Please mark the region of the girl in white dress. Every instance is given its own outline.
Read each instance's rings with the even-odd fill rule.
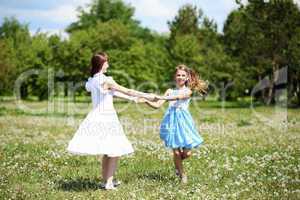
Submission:
[[[70,141],[67,149],[70,153],[82,155],[103,155],[102,162],[102,177],[104,182],[103,187],[106,189],[115,189],[116,183],[113,182],[113,176],[116,170],[117,161],[120,156],[132,153],[134,151],[131,144],[126,137],[113,105],[113,96],[124,98],[129,100],[133,100],[137,102],[137,97],[142,97],[151,100],[155,99],[155,95],[140,92],[120,86],[110,77],[109,77],[104,74],[109,66],[108,63],[108,56],[104,53],[98,53],[92,57],[91,62],[92,67],[91,72],[92,77],[90,77],[86,83],[86,90],[91,92],[93,108],[82,122],[71,141]]]

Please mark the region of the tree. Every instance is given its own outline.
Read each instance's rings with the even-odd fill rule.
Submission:
[[[93,0],[93,2],[87,6],[89,8],[78,7],[79,16],[79,20],[73,23],[67,27],[67,32],[72,33],[77,30],[84,30],[91,27],[95,26],[99,23],[103,23],[107,22],[111,20],[118,21],[124,25],[126,25],[133,35],[145,41],[152,41],[153,39],[151,32],[148,28],[144,28],[140,26],[140,22],[134,19],[133,19],[135,8],[130,5],[125,3],[121,0]]]
[[[30,47],[31,51],[30,58],[30,62],[26,63],[28,67],[28,69],[34,69],[38,71],[39,72],[37,75],[33,76],[28,79],[29,85],[28,89],[31,95],[38,96],[39,100],[43,100],[48,99],[49,91],[51,86],[48,85],[48,82],[50,70],[54,69],[53,64],[52,66],[53,57],[52,50],[49,45],[49,41],[47,35],[43,33],[38,33],[32,37],[32,41]]]
[[[237,62],[232,60],[232,58],[225,53],[222,42],[222,37],[217,31],[217,26],[215,22],[204,16],[202,10],[194,6],[188,4],[180,8],[173,21],[168,22],[171,32],[168,45],[169,52],[174,64],[184,63],[199,72],[202,78],[210,80],[217,87],[223,87],[234,82],[236,85],[234,89],[238,89],[239,84],[237,71],[239,70],[239,66]],[[226,94],[227,99],[236,99],[238,96],[238,92],[234,93],[231,91]],[[218,90],[220,99],[223,94],[222,90]]]
[[[125,24],[135,22],[132,18],[134,14],[134,8],[128,5],[124,4],[124,2],[120,0],[93,0],[93,2],[89,5],[89,9],[86,9],[89,11],[85,11],[85,8],[80,7],[78,8],[79,14],[79,19],[78,21],[71,24],[67,29],[68,32],[72,32],[76,30],[80,30],[88,28],[95,25],[99,22],[106,22],[110,20],[117,20]]]
[[[178,13],[172,21],[167,21],[170,31],[169,47],[172,48],[176,39],[178,36],[189,35],[193,35],[197,37],[199,29],[201,17],[202,17],[203,13],[201,9],[198,10],[197,7],[190,4],[185,4],[187,5],[183,5],[179,10]]]
[[[200,50],[200,36],[199,38],[200,22],[203,15],[201,8],[198,11],[197,7],[190,4],[186,4],[179,9],[177,14],[172,21],[168,21],[170,32],[170,36],[168,40],[167,47],[168,50],[172,59],[173,64],[177,65],[181,63],[185,63],[187,65],[196,66],[200,63],[201,59]]]
[[[16,81],[20,81],[20,90],[21,98],[26,98],[29,94],[38,96],[40,100],[48,98],[48,89],[47,85],[48,73],[47,75],[48,69],[52,67],[53,56],[51,47],[49,46],[49,42],[47,34],[41,33],[37,33],[33,36],[31,36],[27,24],[22,24],[14,18],[6,18],[0,28],[0,43],[2,52],[0,53],[0,57],[3,57],[0,62],[1,67],[0,78],[5,89],[6,93],[11,94],[13,93]],[[27,76],[21,81],[22,74],[26,74],[30,70],[35,70],[36,73]]]
[[[1,48],[0,55],[0,94],[2,95],[6,94],[10,94],[12,89],[12,81],[15,76],[15,72],[16,68],[15,63],[14,64],[10,58],[11,55],[10,54],[12,49],[7,45],[3,39],[0,39],[0,50]]]
[[[14,83],[20,73],[26,69],[26,65],[23,64],[28,60],[28,55],[32,49],[28,48],[31,42],[31,39],[28,27],[28,25],[19,23],[17,19],[13,18],[5,18],[3,23],[0,28],[0,38],[2,45],[3,49],[1,48],[2,51],[1,56],[3,56],[1,63],[2,63],[1,67],[4,67],[0,70],[5,74],[2,74],[1,81],[3,85],[4,91],[12,93],[13,89]],[[21,89],[22,96],[27,96],[28,93],[26,85],[25,83]]]
[[[286,55],[288,59],[288,94],[289,104],[292,106],[296,105],[296,106],[300,107],[300,41],[300,28],[298,27],[295,32],[297,32],[295,34],[291,36],[286,53]]]
[[[269,88],[261,93],[267,104],[275,103],[275,87],[277,87],[278,81],[278,70],[283,67],[292,65],[288,56],[294,53],[288,51],[295,51],[295,45],[293,48],[289,48],[291,39],[293,37],[298,37],[297,29],[299,28],[300,14],[298,6],[291,0],[281,1],[275,0],[271,0],[268,2],[261,0],[249,0],[247,6],[241,6],[238,10],[231,13],[226,21],[224,28],[224,39],[227,52],[234,56],[238,57],[240,64],[248,68],[249,79],[260,80],[265,76],[270,75]]]
[[[129,50],[127,51],[122,51],[118,49],[115,49],[108,51],[110,57],[110,61],[111,71],[116,80],[121,84],[130,87],[136,87],[141,90],[154,90],[158,89],[160,91],[164,90],[169,86],[167,82],[171,77],[170,70],[171,66],[167,51],[166,50],[163,43],[159,39],[154,42],[145,44],[140,40],[134,40]]]

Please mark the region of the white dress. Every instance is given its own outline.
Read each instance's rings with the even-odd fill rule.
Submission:
[[[74,136],[67,147],[67,151],[74,154],[89,155],[107,155],[111,157],[115,157],[133,153],[133,148],[131,144],[128,140],[124,133],[123,129],[113,105],[113,99],[114,91],[108,90],[104,90],[102,86],[103,82],[109,81],[113,81],[113,79],[104,75],[103,73],[97,73],[91,79],[90,77],[86,84],[86,89],[91,92],[93,108],[82,122],[79,127]]]

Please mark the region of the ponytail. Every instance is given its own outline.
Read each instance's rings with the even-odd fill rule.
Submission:
[[[191,69],[189,69],[189,77],[190,75],[188,82],[188,86],[189,86],[191,90],[197,91],[201,94],[206,94],[207,92],[208,86],[207,82],[203,81],[205,80],[200,79],[198,74],[195,70]]]

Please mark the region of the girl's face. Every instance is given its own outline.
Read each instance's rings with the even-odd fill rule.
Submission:
[[[177,70],[176,73],[175,77],[176,85],[181,87],[182,85],[183,87],[188,79],[188,75],[186,71],[182,70]]]
[[[107,61],[103,64],[101,71],[104,73],[106,73],[108,68],[109,68],[109,65]]]

